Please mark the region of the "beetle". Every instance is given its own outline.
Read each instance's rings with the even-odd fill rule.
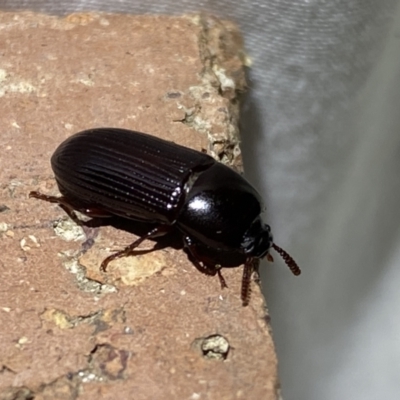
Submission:
[[[261,197],[249,182],[232,169],[204,153],[143,133],[117,128],[95,128],[76,133],[62,142],[51,157],[51,164],[61,196],[48,196],[36,191],[31,192],[28,196],[58,204],[72,217],[76,219],[75,210],[93,218],[118,216],[131,221],[153,223],[154,227],[123,250],[117,252],[104,259],[100,267],[103,272],[112,260],[131,255],[144,240],[157,238],[174,230],[181,232],[184,246],[197,269],[208,275],[218,275],[222,288],[227,286],[221,272],[221,267],[234,267],[244,264],[241,293],[242,304],[247,306],[250,296],[250,283],[253,272],[258,272],[259,260],[265,257],[273,262],[269,249],[274,248],[282,257],[294,275],[299,275],[301,270],[289,254],[273,242],[270,226],[263,222],[260,215],[263,209]]]

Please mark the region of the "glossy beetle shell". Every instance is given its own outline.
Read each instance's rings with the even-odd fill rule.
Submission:
[[[60,205],[75,220],[73,210],[78,210],[92,217],[105,216],[119,216],[128,220],[148,222],[157,225],[126,248],[106,258],[101,265],[103,272],[111,260],[130,255],[144,240],[155,238],[177,229],[182,233],[183,242],[194,264],[202,273],[219,276],[222,288],[227,285],[221,274],[221,267],[231,267],[244,264],[241,297],[244,305],[248,304],[250,293],[250,279],[253,272],[258,269],[259,259],[267,256],[272,261],[269,251],[272,246],[282,257],[295,275],[300,274],[300,269],[292,258],[273,242],[270,227],[261,220],[262,202],[256,190],[239,174],[205,154],[143,133],[114,128],[97,128],[78,133],[65,140],[57,149],[50,160],[62,197],[47,196],[38,192],[31,192],[30,196]]]
[[[84,131],[70,137],[59,146],[51,158],[51,164],[61,193],[78,206],[98,207],[112,214],[143,221],[172,224],[175,220],[185,197],[189,180],[193,174],[206,168],[215,162],[212,158],[205,154],[142,133],[113,128],[111,129],[104,128]]]

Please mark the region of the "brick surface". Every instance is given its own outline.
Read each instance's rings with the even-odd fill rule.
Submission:
[[[28,198],[28,192],[35,189],[54,196],[58,193],[49,162],[50,156],[60,142],[77,131],[93,127],[112,126],[144,131],[211,154],[222,161],[240,167],[237,127],[238,109],[237,93],[244,89],[241,40],[234,25],[206,16],[165,17],[92,14],[76,14],[61,18],[31,13],[0,13],[0,124],[1,128],[0,189],[0,335],[0,399],[143,399],[276,399],[278,389],[275,353],[267,322],[265,305],[258,286],[254,283],[251,305],[243,308],[240,299],[241,268],[223,270],[229,288],[221,290],[218,279],[198,273],[179,245],[115,261],[105,275],[97,268],[104,257],[134,241],[132,233],[108,225],[86,233],[94,237],[94,246],[86,246],[83,231],[68,220],[60,207]],[[229,344],[216,359],[205,358],[204,337],[219,338],[220,347]],[[148,249],[154,245],[148,241],[142,247]]]

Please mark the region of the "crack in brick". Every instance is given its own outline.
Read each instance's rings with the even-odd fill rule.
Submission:
[[[0,400],[34,400],[35,398],[65,400],[74,400],[78,399],[83,384],[91,382],[97,382],[101,383],[111,381],[124,379],[124,371],[126,370],[128,361],[131,356],[130,351],[118,349],[107,343],[105,344],[97,344],[87,357],[87,368],[61,376],[48,383],[42,384],[36,392],[26,387],[9,387],[3,388],[0,396]],[[8,367],[3,366],[1,371]]]

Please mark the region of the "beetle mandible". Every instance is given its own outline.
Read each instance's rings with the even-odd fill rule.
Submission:
[[[124,249],[109,256],[101,264],[101,270],[105,271],[109,262],[117,258],[128,256],[145,240],[163,236],[175,228],[182,233],[183,243],[197,269],[208,275],[218,275],[222,287],[227,287],[220,268],[244,265],[241,294],[243,306],[249,303],[251,275],[258,270],[259,260],[265,257],[270,261],[274,260],[269,252],[272,247],[281,255],[293,274],[299,275],[301,270],[289,254],[274,243],[270,227],[261,220],[262,204],[260,195],[241,175],[208,155],[147,134],[118,128],[96,128],[76,133],[60,144],[51,158],[51,164],[61,197],[50,196],[37,192],[31,192],[28,196],[58,204],[72,217],[75,210],[92,217],[118,216],[129,220],[153,223],[155,227]]]

